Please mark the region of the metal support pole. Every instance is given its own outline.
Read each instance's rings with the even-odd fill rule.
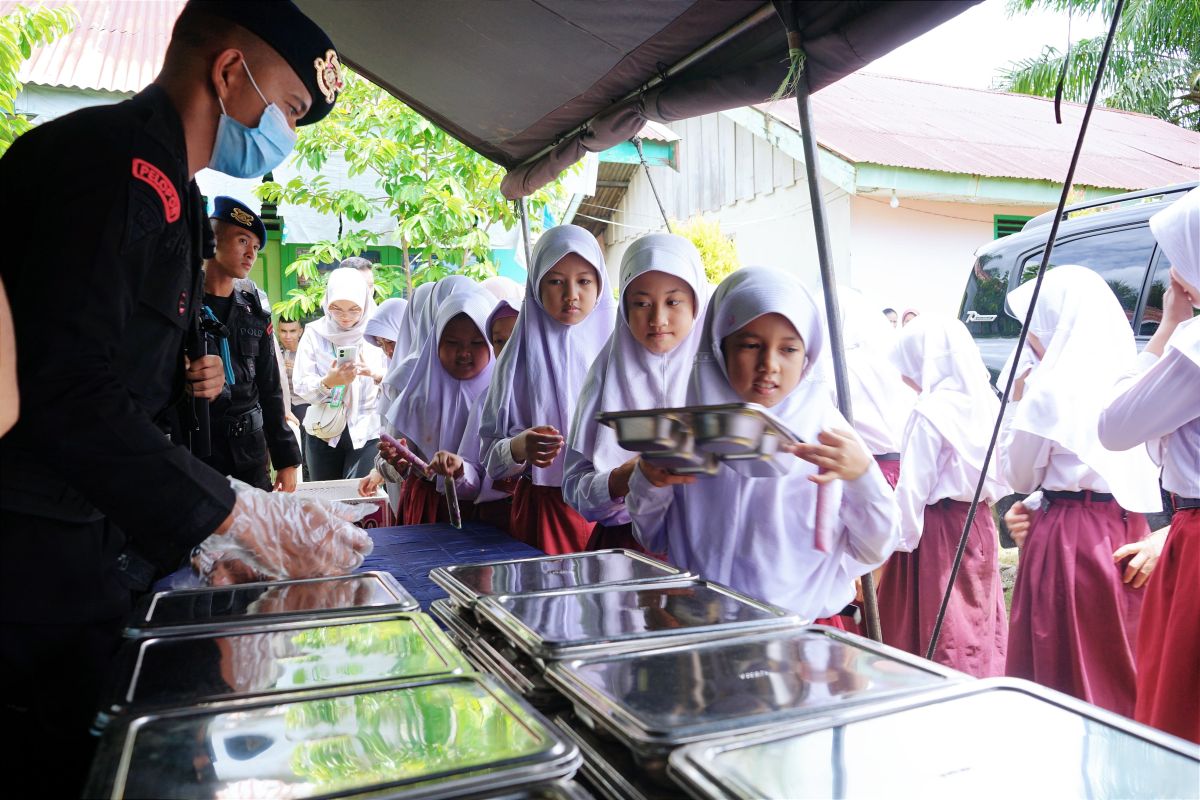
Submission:
[[[528,218],[528,211],[527,200],[524,196],[517,201],[518,207],[518,213],[520,218],[522,239],[524,251],[526,259],[526,267],[527,271],[533,270],[533,264],[531,252],[530,229]]]
[[[640,162],[652,192],[668,233],[673,233],[670,222],[649,169],[649,166],[645,158],[640,137],[635,136],[630,140],[634,145],[639,156]]]
[[[821,190],[817,143],[813,127],[809,97],[808,76],[806,72],[798,81],[796,87],[796,99],[802,135],[805,164],[825,306],[838,405],[843,416],[852,423],[853,417],[845,362],[841,322],[824,199]],[[872,573],[868,572],[861,578],[867,633],[874,641],[882,641],[875,587]]]

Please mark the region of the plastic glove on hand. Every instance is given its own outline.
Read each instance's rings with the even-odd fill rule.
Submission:
[[[220,563],[226,566],[220,579],[237,583],[247,574],[273,579],[304,578],[346,574],[357,568],[374,545],[366,532],[351,524],[371,512],[371,508],[321,500],[301,495],[266,492],[231,479],[237,495],[230,526],[224,534],[209,536],[199,547],[193,561],[205,581],[212,581],[214,568]],[[246,568],[229,569],[229,559],[241,560]]]

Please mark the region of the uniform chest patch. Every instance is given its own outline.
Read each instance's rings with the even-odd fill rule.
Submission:
[[[173,223],[179,219],[181,211],[181,204],[179,196],[173,184],[160,169],[140,158],[133,158],[132,163],[132,173],[135,178],[148,184],[158,195],[163,205],[165,219],[169,223]]]

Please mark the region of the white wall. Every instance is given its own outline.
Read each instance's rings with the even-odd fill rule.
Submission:
[[[900,207],[892,209],[884,197],[858,195],[850,199],[849,283],[881,307],[891,306],[899,310],[908,307],[957,314],[976,250],[994,238],[993,216],[997,214],[1035,216],[1047,208],[1006,205],[1000,206],[966,202],[934,202],[900,198]]]

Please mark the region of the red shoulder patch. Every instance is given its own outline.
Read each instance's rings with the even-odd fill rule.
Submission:
[[[268,336],[273,335],[273,326],[272,322],[269,321],[267,326],[266,333]]]
[[[133,158],[132,163],[132,173],[135,178],[148,184],[158,195],[163,205],[165,218],[168,223],[172,223],[179,219],[181,211],[181,203],[177,192],[172,182],[155,166],[140,158]]]

